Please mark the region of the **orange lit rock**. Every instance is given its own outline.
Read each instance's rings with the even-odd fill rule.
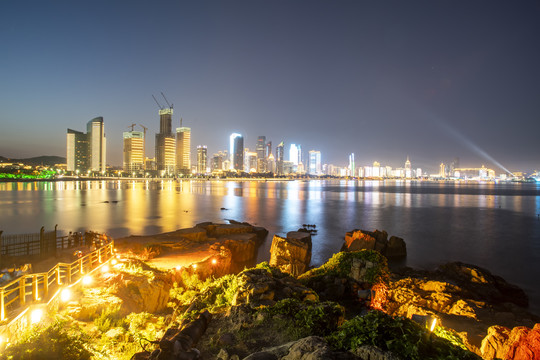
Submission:
[[[342,250],[348,251],[369,250],[375,250],[379,252],[383,255],[389,258],[397,258],[406,256],[406,246],[404,240],[401,238],[393,236],[388,241],[388,235],[386,231],[382,231],[376,230],[372,232],[370,231],[356,229],[345,234],[345,243]]]
[[[282,271],[290,274],[294,276],[297,276],[304,273],[307,269],[311,260],[311,251],[312,247],[311,234],[304,232],[289,232],[285,238],[275,235],[273,239],[270,252],[271,254],[269,264],[278,268]]]

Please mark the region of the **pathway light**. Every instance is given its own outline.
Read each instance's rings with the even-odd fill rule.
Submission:
[[[62,302],[66,302],[70,300],[72,295],[71,290],[68,288],[64,288],[61,292],[60,297]]]
[[[92,277],[89,275],[85,275],[82,279],[82,284],[85,285],[90,285],[92,282]]]
[[[43,317],[43,310],[41,309],[36,309],[31,312],[30,321],[31,324],[35,324],[41,321]]]

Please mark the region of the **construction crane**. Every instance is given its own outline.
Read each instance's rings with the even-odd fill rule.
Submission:
[[[163,110],[164,108],[157,100],[153,94],[152,95],[152,96],[158,106],[160,110]]]
[[[166,102],[170,109],[174,108],[173,107],[173,106],[174,105],[170,104],[169,103],[163,92],[161,92],[162,97],[164,98]]]
[[[137,125],[133,123],[134,124],[132,124],[126,127],[131,128],[131,132],[135,131],[134,130],[134,127]]]

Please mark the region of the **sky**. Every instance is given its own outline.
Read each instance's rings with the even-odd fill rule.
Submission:
[[[275,146],[280,142],[301,144],[304,151],[320,150],[323,162],[345,167],[350,153],[355,153],[357,167],[378,161],[383,165],[402,167],[408,155],[414,167],[436,171],[441,162],[449,163],[458,156],[462,167],[487,165],[502,174],[502,166],[514,171],[540,170],[540,1],[318,1],[314,0],[184,1],[43,1],[5,0],[0,2],[0,155],[15,158],[48,155],[66,156],[66,128],[85,131],[88,120],[103,115],[107,140],[107,164],[122,165],[122,134],[133,123],[147,126],[147,156],[154,157],[154,134],[159,131],[159,110],[151,95],[164,104],[161,91],[174,106],[173,129],[182,125],[192,127],[192,148],[206,144],[210,154],[227,148],[230,133],[243,133],[245,146],[254,149],[257,137],[263,134]]]

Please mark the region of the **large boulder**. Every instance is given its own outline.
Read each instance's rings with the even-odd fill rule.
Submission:
[[[370,290],[377,284],[385,284],[388,280],[388,270],[386,258],[379,253],[375,251],[362,250],[353,252],[341,252],[336,254],[324,264],[318,268],[312,269],[299,277],[300,281],[307,286],[315,290],[323,300],[335,300],[339,301],[348,297],[357,299],[360,293],[365,293],[370,294]],[[370,296],[365,296],[366,300]]]
[[[297,232],[295,231],[287,233],[287,237],[285,238],[275,235],[272,242],[271,249],[270,265],[278,268],[282,271],[295,276],[302,274],[307,270],[311,260],[312,242],[310,234],[305,232]]]
[[[501,326],[493,326],[488,329],[487,336],[483,339],[481,349],[482,358],[486,360],[490,360],[498,358],[508,360],[532,360],[540,358],[540,324],[536,324],[533,329],[528,328],[523,326],[515,327],[511,329]]]
[[[489,271],[477,266],[460,262],[452,262],[440,266],[438,270],[447,278],[458,284],[463,288],[469,291],[471,295],[480,300],[492,303],[513,303],[519,306],[528,307],[528,297],[522,289],[505,281],[501,276],[494,275]]]
[[[275,268],[252,268],[244,271],[238,275],[239,279],[240,285],[233,299],[233,305],[248,304],[255,307],[262,305],[273,305],[278,301],[288,298],[292,298],[304,301],[314,301],[318,300],[317,294],[311,289],[303,285],[299,281]]]
[[[356,229],[345,234],[345,242],[342,249],[344,251],[375,250],[388,258],[398,258],[406,256],[406,245],[403,239],[392,235],[389,240],[387,231],[378,231],[380,230],[371,231]]]

